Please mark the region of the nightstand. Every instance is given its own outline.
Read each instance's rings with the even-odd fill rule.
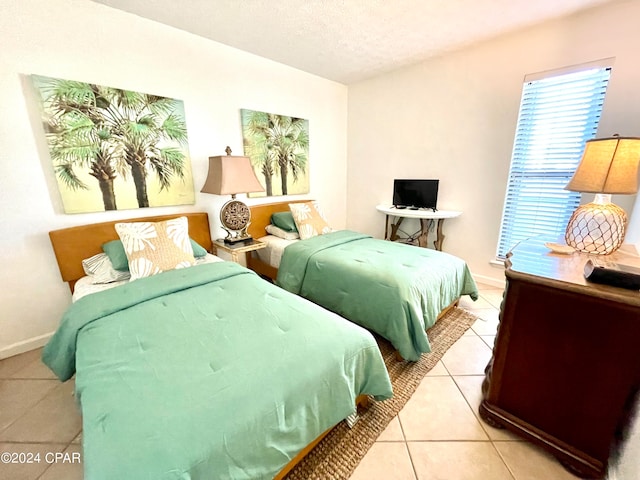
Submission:
[[[231,255],[231,260],[234,262],[239,263],[239,254],[245,253],[245,260],[247,268],[251,268],[251,252],[267,247],[265,243],[255,239],[250,242],[242,243],[235,245],[224,243],[224,239],[217,239],[212,242],[213,255],[217,255],[218,249]]]
[[[541,446],[557,457],[564,466],[581,478],[600,479],[606,476],[610,454],[621,447],[632,418],[633,410],[640,387],[640,364],[638,360],[637,340],[640,336],[640,292],[590,282],[584,278],[584,266],[591,256],[583,253],[564,254],[552,253],[538,240],[523,241],[507,255],[505,275],[507,280],[493,352],[482,387],[483,400],[479,408],[481,417],[492,426],[504,427]],[[627,265],[640,267],[640,259],[617,251],[606,258]]]

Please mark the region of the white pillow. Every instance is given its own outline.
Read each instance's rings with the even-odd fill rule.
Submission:
[[[100,253],[82,261],[83,268],[86,275],[90,277],[92,284],[106,284],[118,281],[126,280],[130,280],[130,272],[126,271],[121,271],[114,269],[112,263],[109,258],[105,253]]]
[[[115,228],[123,244],[127,257],[132,280],[150,276],[166,271],[195,265],[195,260],[188,232],[188,221],[185,216],[160,222],[141,222],[119,223],[115,224]]]
[[[300,238],[298,232],[288,232],[272,224],[270,224],[265,227],[266,232],[270,234],[286,240],[295,240]]]

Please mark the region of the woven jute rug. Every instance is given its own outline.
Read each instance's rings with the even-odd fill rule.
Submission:
[[[399,413],[416,389],[426,374],[434,367],[451,345],[457,341],[474,322],[477,317],[460,308],[452,308],[427,331],[432,351],[424,355],[416,362],[397,361],[395,356],[394,349],[386,340],[376,337],[391,379],[394,393],[393,398],[383,401],[372,401],[368,408],[359,412],[360,420],[350,429],[344,421],[337,425],[284,479],[289,480],[331,480],[348,479],[369,449],[395,416]]]

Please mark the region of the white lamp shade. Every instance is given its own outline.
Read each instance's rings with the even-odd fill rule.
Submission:
[[[640,161],[640,138],[628,137],[610,137],[612,138],[594,139],[586,142],[584,153],[580,163],[573,177],[565,188],[572,191],[595,193],[618,194],[635,194],[638,190],[638,168]]]
[[[226,155],[222,156],[209,157],[209,169],[207,178],[201,192],[222,195],[234,195],[238,193],[263,192],[264,188],[260,183],[251,165],[250,159],[247,157]]]

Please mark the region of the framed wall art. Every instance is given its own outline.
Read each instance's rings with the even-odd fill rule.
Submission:
[[[266,191],[258,193],[249,193],[251,197],[288,195],[309,193],[309,121],[305,119],[251,110],[241,109],[244,151],[244,155],[250,157],[255,173]]]
[[[32,75],[31,79],[41,101],[42,122],[65,213],[77,213],[190,204],[195,202],[193,180],[183,102],[172,98],[75,81]]]

